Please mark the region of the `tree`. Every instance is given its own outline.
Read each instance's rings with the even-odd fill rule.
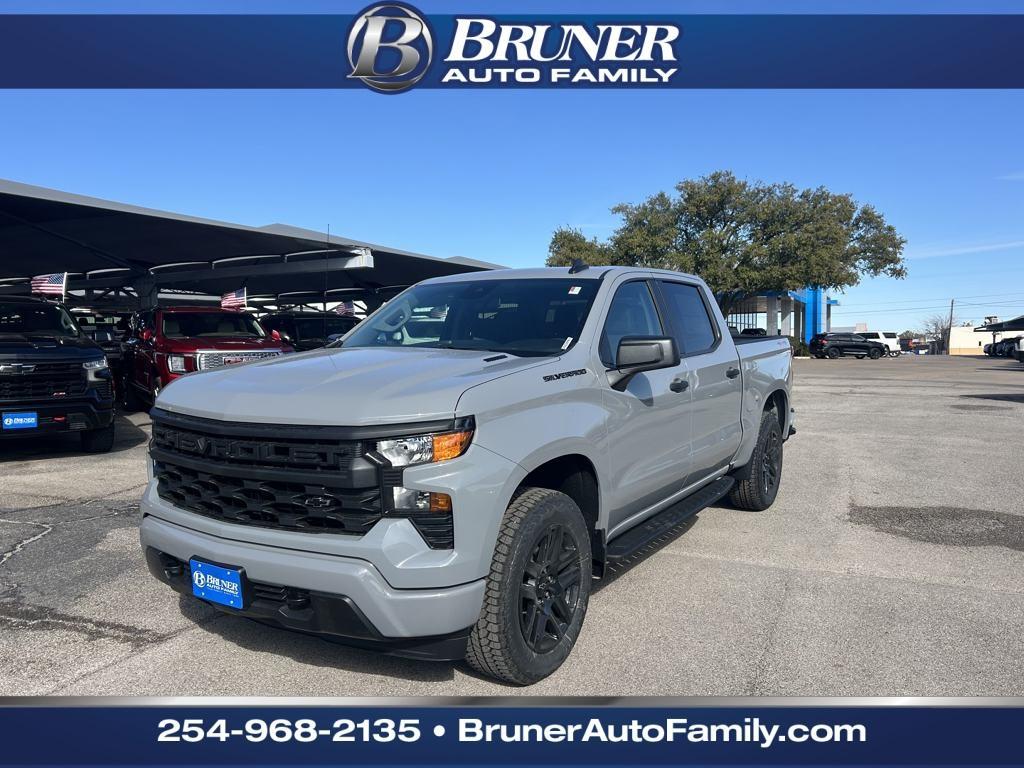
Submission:
[[[941,352],[945,351],[951,325],[949,315],[944,313],[932,315],[923,321],[923,326],[925,338],[931,342],[935,342],[937,351]]]
[[[913,339],[917,338],[921,333],[917,331],[905,330],[899,334],[899,339]]]
[[[793,185],[742,181],[726,170],[676,184],[676,196],[660,191],[638,204],[622,203],[611,209],[623,222],[606,243],[587,238],[577,229],[561,228],[552,235],[547,265],[566,266],[579,257],[591,264],[629,265],[674,270],[699,274],[717,294],[724,312],[750,293],[795,290],[811,285],[834,290],[856,285],[864,275],[904,278],[907,272],[901,256],[905,240],[871,205],[859,205],[849,194],[835,194],[822,187],[800,190]]]

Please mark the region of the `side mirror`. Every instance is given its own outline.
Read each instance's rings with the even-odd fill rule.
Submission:
[[[144,328],[141,334],[141,339],[145,342],[149,342],[153,340],[154,336],[152,330],[148,328]]]
[[[636,374],[647,371],[673,367],[679,364],[680,356],[674,339],[670,337],[633,336],[621,338],[616,355],[616,368],[607,372],[609,385],[618,391],[623,391]]]

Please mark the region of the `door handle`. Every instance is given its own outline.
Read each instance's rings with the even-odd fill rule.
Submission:
[[[740,370],[734,367],[730,367],[726,372],[726,376],[731,379],[737,378],[740,374]]]
[[[679,393],[685,391],[688,387],[688,380],[681,378],[674,378],[670,383],[669,387],[671,391]]]

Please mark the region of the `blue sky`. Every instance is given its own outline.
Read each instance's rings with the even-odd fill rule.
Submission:
[[[833,322],[904,330],[958,299],[960,320],[1024,315],[1024,92],[1008,91],[590,91],[584,92],[416,91],[393,98],[368,92],[0,91],[0,177],[157,208],[255,225],[283,222],[440,256],[462,255],[519,267],[542,264],[552,230],[565,224],[605,238],[618,222],[607,210],[619,201],[635,201],[684,179],[726,168],[745,178],[827,187],[876,205],[907,239],[908,280],[872,279],[842,295]],[[0,2],[0,11],[75,10],[239,10],[239,3],[36,3]],[[913,10],[921,4],[790,2],[774,10]],[[655,12],[724,10],[720,3],[647,3],[640,9]],[[363,4],[309,0],[287,6],[305,11],[346,12]],[[423,11],[495,9],[493,4],[419,2]],[[516,9],[572,10],[574,5],[531,3]],[[244,5],[264,12],[285,7],[270,1]],[[986,3],[988,9],[1008,11],[1022,3]],[[587,4],[587,10],[614,10],[616,3]],[[954,11],[964,4],[932,3],[928,7]],[[731,3],[731,10],[757,8],[756,3]]]

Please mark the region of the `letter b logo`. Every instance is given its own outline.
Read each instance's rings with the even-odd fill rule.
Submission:
[[[349,77],[360,79],[368,86],[381,92],[396,93],[412,87],[422,79],[428,70],[432,59],[432,35],[427,22],[415,9],[399,3],[388,3],[370,7],[357,16],[348,32],[347,53],[352,70]]]

